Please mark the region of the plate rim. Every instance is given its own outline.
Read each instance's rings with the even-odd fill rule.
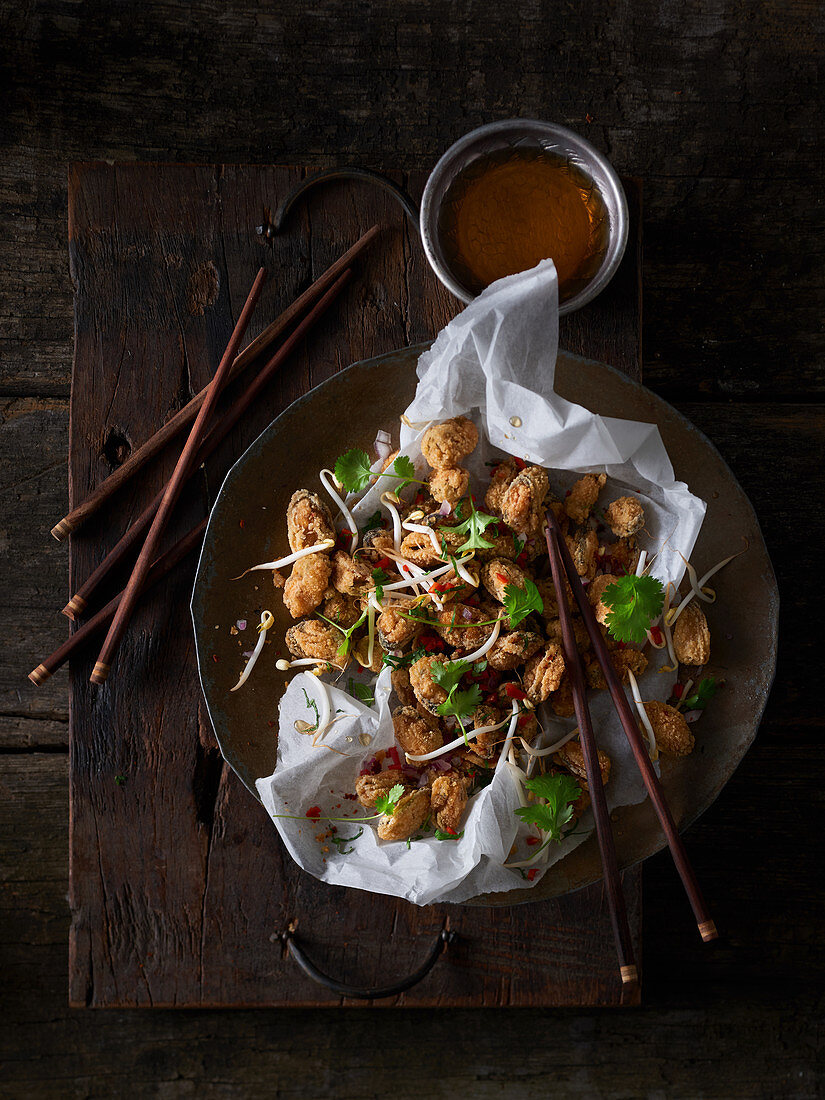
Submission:
[[[764,693],[755,709],[748,734],[739,757],[712,788],[703,803],[680,819],[678,829],[682,835],[712,806],[743,761],[754,742],[759,731],[776,677],[778,650],[778,626],[780,598],[775,571],[758,516],[748,495],[714,442],[683,413],[644,384],[607,363],[570,352],[560,347],[558,353],[577,366],[609,372],[621,383],[640,392],[656,404],[663,406],[718,459],[749,509],[751,520],[762,541],[768,573],[766,577],[772,596],[767,605],[770,644],[767,659]],[[252,451],[263,445],[266,437],[275,432],[280,421],[309,403],[324,389],[340,381],[343,375],[360,367],[376,367],[383,361],[405,355],[417,357],[432,346],[430,342],[423,342],[353,362],[302,394],[283,409],[251,441],[225,474],[210,511],[198,558],[189,606],[192,623],[199,683],[209,720],[223,758],[246,788],[261,803],[257,789],[246,782],[226,755],[219,730],[215,721],[204,681],[203,663],[198,627],[198,604],[205,558],[212,525],[228,487],[248,460]],[[534,890],[516,887],[500,894],[481,894],[460,904],[472,906],[496,906],[525,904],[549,899],[535,895]],[[656,847],[646,854],[620,863],[622,871],[641,864],[668,846],[662,833]],[[600,879],[596,878],[552,895],[561,898],[586,888]],[[584,844],[594,843],[594,833]]]

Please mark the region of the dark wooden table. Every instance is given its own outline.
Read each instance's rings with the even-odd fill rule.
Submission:
[[[4,115],[0,164],[5,231],[0,237],[0,458],[3,648],[0,654],[0,818],[3,828],[0,1096],[245,1096],[257,1090],[303,1100],[308,1094],[355,1098],[413,1094],[499,1096],[815,1097],[823,1081],[822,707],[819,699],[821,595],[823,392],[821,218],[821,8],[807,1],[755,6],[740,2],[569,6],[433,3],[274,5],[150,2],[133,8],[10,2],[0,13]],[[62,675],[35,692],[24,673],[65,636],[67,552],[46,534],[64,508],[72,313],[65,224],[68,162],[98,158],[325,164],[342,161],[425,170],[456,136],[479,123],[514,114],[552,118],[587,134],[623,172],[643,177],[645,197],[645,378],[714,439],[755,502],[775,561],[783,598],[780,671],[759,739],[717,803],[689,833],[691,851],[726,940],[710,955],[696,945],[669,862],[658,856],[645,867],[645,991],[643,1007],[628,1013],[562,1010],[405,1012],[376,1017],[371,1011],[146,1012],[69,1010],[67,979],[67,689]]]

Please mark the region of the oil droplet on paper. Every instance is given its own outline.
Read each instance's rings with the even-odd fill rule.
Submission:
[[[510,425],[516,428],[522,427],[522,422],[521,418],[517,416],[512,416],[509,421]]]
[[[359,736],[358,740],[362,746],[368,746],[371,742],[373,736],[363,731]]]

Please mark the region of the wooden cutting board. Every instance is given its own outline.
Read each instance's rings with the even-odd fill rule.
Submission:
[[[268,816],[221,759],[201,701],[188,608],[195,563],[190,559],[150,593],[133,620],[106,685],[89,685],[95,647],[71,663],[70,1003],[99,1007],[310,1006],[354,1004],[311,982],[283,952],[277,935],[294,919],[302,942],[323,969],[355,985],[384,985],[415,970],[446,920],[458,939],[426,979],[407,993],[375,1005],[439,1006],[612,1005],[637,1002],[640,994],[621,991],[604,892],[599,885],[556,900],[494,909],[459,906],[413,907],[410,903],[321,884],[292,865]],[[71,167],[69,185],[70,260],[75,289],[75,352],[71,407],[69,478],[73,506],[211,378],[260,262],[272,272],[248,336],[253,336],[373,223],[383,233],[359,265],[356,280],[271,386],[263,402],[188,486],[167,536],[167,546],[206,514],[226,470],[270,420],[296,398],[349,363],[432,337],[462,308],[429,271],[417,238],[390,197],[366,184],[332,183],[307,196],[269,252],[253,229],[307,169],[286,167],[80,164]],[[607,291],[585,310],[562,320],[561,345],[640,377],[640,190],[635,181],[625,181],[631,208],[631,238],[623,265]],[[180,447],[173,446],[70,540],[70,588],[73,593],[172,471]],[[640,959],[641,869],[624,874],[630,921]],[[420,196],[426,175],[395,173],[395,179]]]

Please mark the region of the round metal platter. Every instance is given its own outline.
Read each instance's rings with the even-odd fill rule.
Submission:
[[[200,677],[214,729],[225,759],[255,796],[255,778],[271,774],[276,764],[277,709],[286,676],[273,670],[274,660],[257,670],[241,692],[229,693],[243,665],[242,652],[253,649],[260,610],[268,607],[276,617],[270,636],[283,651],[283,636],[291,621],[267,571],[232,580],[250,563],[271,560],[286,552],[285,511],[292,492],[298,487],[318,488],[318,471],[355,445],[369,451],[379,429],[384,428],[397,440],[399,415],[413,398],[420,345],[354,364],[298,400],[272,422],[229,471],[212,511],[197,572],[192,604]],[[609,366],[559,352],[555,389],[563,396],[601,414],[657,423],[678,477],[709,504],[692,560],[708,566],[742,547],[744,535],[750,549],[714,579],[719,601],[708,612],[712,635],[712,671],[727,681],[696,728],[697,745],[690,757],[662,759],[662,781],[673,815],[683,829],[712,804],[754,739],[774,676],[779,602],[774,574],[755,513],[733,474],[709,440],[667,403]],[[507,905],[553,897],[586,886],[602,877],[595,834],[552,868],[535,887],[475,898],[466,904]],[[666,843],[648,799],[640,805],[621,808],[613,817],[619,864],[625,868],[658,852]],[[246,617],[249,626],[239,634],[231,633],[232,625]]]

